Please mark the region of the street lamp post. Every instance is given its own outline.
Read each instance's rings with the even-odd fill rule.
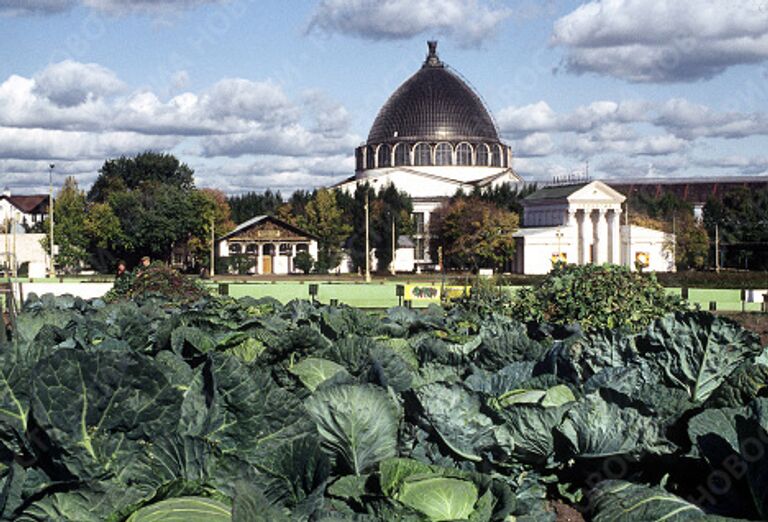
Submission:
[[[366,183],[365,190],[365,259],[365,282],[371,282],[370,264],[369,219],[369,190]]]
[[[54,217],[53,194],[52,176],[55,165],[50,163],[49,168],[49,222],[50,228],[49,232],[50,240],[50,260],[49,275],[51,278],[55,278],[55,265],[54,242]]]
[[[394,276],[396,272],[396,268],[395,264],[396,260],[396,239],[395,222],[394,213],[391,213],[392,222],[391,225],[391,231],[392,251],[391,268],[390,273]]]

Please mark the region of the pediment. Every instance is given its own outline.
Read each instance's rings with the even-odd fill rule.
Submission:
[[[599,181],[594,181],[575,191],[567,197],[568,202],[572,204],[581,202],[615,204],[620,204],[627,200],[625,196],[610,187],[604,183]]]

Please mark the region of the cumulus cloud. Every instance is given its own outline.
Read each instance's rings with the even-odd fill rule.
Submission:
[[[554,152],[555,148],[553,141],[549,134],[536,132],[527,136],[524,139],[516,141],[512,144],[512,149],[514,153],[515,157],[537,157],[550,155]]]
[[[89,159],[106,158],[119,154],[132,155],[150,149],[169,149],[178,144],[179,140],[173,137],[162,137],[142,135],[136,133],[120,132],[93,133],[61,131],[57,130],[5,128],[0,128],[0,158],[31,159]]]
[[[588,72],[612,76],[634,82],[688,82],[715,77],[733,65],[758,63],[768,60],[768,11],[762,3],[754,0],[691,0],[683,2],[676,0],[593,0],[555,21],[551,42],[566,49],[564,64],[568,71],[579,74]]]
[[[728,173],[735,173],[748,176],[757,175],[768,175],[768,156],[761,156],[751,157],[740,155],[733,155],[715,158],[697,158],[693,161],[695,165],[702,167],[719,169],[724,170]]]
[[[556,131],[561,132],[588,132],[608,123],[626,123],[643,121],[652,105],[646,102],[638,101],[615,102],[611,101],[597,101],[585,106],[580,106],[570,113],[566,114],[557,114],[544,100],[536,103],[521,107],[508,107],[499,112],[497,120],[502,134],[509,136],[519,136],[534,132]]]
[[[193,8],[203,4],[212,3],[218,3],[225,0],[0,0],[0,14],[15,16],[35,14],[53,14],[68,10],[78,5],[83,5],[105,13],[114,14],[123,14],[136,12],[153,13],[165,13],[185,9]]]
[[[715,138],[738,139],[768,134],[768,113],[763,112],[749,113],[718,111],[707,106],[691,102],[683,98],[674,98],[663,102],[651,102],[639,100],[618,102],[610,101],[597,101],[565,113],[558,113],[543,101],[520,107],[508,107],[499,112],[498,123],[503,136],[520,139],[538,133],[572,133],[589,135],[578,139],[573,138],[572,143],[585,143],[591,141],[627,142],[636,139],[635,129],[643,125],[648,128],[655,127],[666,132],[667,138],[650,141],[636,149],[648,152],[664,150],[663,142],[673,149],[679,147],[681,140],[692,141],[701,138]]]
[[[123,89],[124,85],[113,72],[97,64],[90,63],[86,64],[68,60],[59,63],[51,64],[35,76],[35,91],[60,107],[72,107],[116,93]]]
[[[614,153],[632,156],[658,156],[667,155],[684,151],[689,145],[689,141],[670,135],[635,136],[630,134],[628,139],[621,138],[617,139],[598,133],[565,137],[562,147],[563,151],[576,155],[581,158],[586,159],[592,156],[609,153]]]
[[[221,189],[229,193],[239,193],[269,189],[282,191],[286,193],[309,187],[328,186],[347,178],[354,169],[354,161],[350,155],[336,155],[332,156],[295,157],[277,156],[262,156],[246,161],[240,160],[228,161],[224,164],[214,165],[204,162],[192,165],[196,170],[199,186],[209,186]]]
[[[424,33],[450,36],[466,45],[477,45],[494,33],[500,23],[512,14],[509,8],[497,8],[481,0],[322,0],[313,13],[309,25],[309,31],[318,30],[330,33],[339,33],[367,39],[382,40],[407,39]]]
[[[34,14],[46,14],[60,12],[68,9],[72,7],[76,4],[76,0],[0,0],[0,14],[11,15]]]
[[[100,164],[108,158],[151,150],[172,151],[191,164],[197,162],[206,170],[214,163],[214,171],[197,170],[197,178],[216,184],[217,163],[246,160],[250,177],[263,174],[266,186],[277,186],[276,178],[282,175],[293,188],[332,183],[353,172],[352,153],[360,138],[349,131],[350,119],[346,108],[320,91],[308,91],[296,99],[289,98],[279,85],[269,80],[224,79],[198,92],[184,92],[167,99],[150,90],[130,90],[113,72],[98,65],[67,61],[52,65],[29,78],[13,75],[0,84],[0,171],[8,184],[34,186],[35,176],[44,171],[46,162],[53,161],[85,182],[93,181],[81,171],[85,161]],[[250,191],[257,187],[250,182]]]
[[[689,139],[701,137],[743,138],[750,136],[768,134],[768,115],[764,113],[717,112],[706,106],[692,103],[684,99],[673,99],[668,101],[659,108],[659,114],[654,120],[654,124],[665,128],[676,135]]]

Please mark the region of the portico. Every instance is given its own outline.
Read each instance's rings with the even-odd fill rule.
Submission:
[[[313,259],[317,260],[317,241],[314,236],[290,224],[271,216],[258,216],[241,224],[234,230],[219,240],[219,257],[235,259],[248,264],[247,271],[254,274],[264,275],[275,274],[288,274],[296,271],[294,260],[297,254],[303,251],[308,252]]]
[[[600,181],[582,183],[546,187],[523,199],[523,226],[516,234],[516,271],[529,274],[547,273],[555,260],[579,264],[627,264],[634,269],[634,261],[622,253],[627,247],[621,237],[632,237],[628,228],[621,225],[622,205],[626,197]],[[639,252],[645,252],[652,256],[654,269],[661,271],[673,269],[674,264],[660,246],[668,241],[663,232],[648,230],[646,236],[654,236],[654,241],[643,245],[632,245]]]

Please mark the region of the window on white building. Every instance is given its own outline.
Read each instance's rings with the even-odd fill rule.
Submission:
[[[476,165],[484,166],[488,166],[489,154],[488,146],[485,144],[478,144],[477,149],[476,155],[477,155],[476,161]]]
[[[391,163],[391,150],[389,145],[384,144],[379,147],[378,152],[378,167],[381,168],[385,167],[389,167]]]
[[[409,145],[404,143],[400,143],[395,146],[394,153],[394,162],[395,166],[408,166],[410,163],[409,158]]]
[[[437,145],[435,155],[435,164],[440,166],[451,165],[453,164],[452,157],[452,146],[448,143],[441,143]]]
[[[431,149],[429,144],[424,143],[420,143],[415,146],[414,152],[414,166],[428,166],[432,164],[431,157]]]
[[[456,161],[457,165],[462,166],[470,166],[472,163],[472,150],[470,145],[466,143],[462,143],[457,146],[456,152]]]

